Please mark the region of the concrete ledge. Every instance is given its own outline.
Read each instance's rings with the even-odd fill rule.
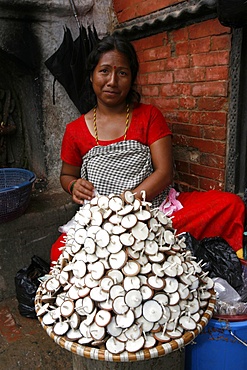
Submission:
[[[50,259],[50,248],[60,234],[57,228],[71,219],[75,213],[78,206],[71,202],[71,197],[64,192],[60,193],[56,193],[44,192],[46,193],[32,194],[28,208],[24,214],[15,220],[5,223],[0,224],[0,301],[4,299],[15,295],[15,288],[14,279],[17,271],[30,265],[32,255],[37,255],[49,263]]]

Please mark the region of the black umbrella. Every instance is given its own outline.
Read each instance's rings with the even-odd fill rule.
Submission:
[[[64,36],[61,44],[54,54],[45,61],[46,66],[54,76],[53,93],[53,101],[55,104],[55,82],[56,80],[64,87],[70,98],[80,112],[82,114],[87,112],[91,108],[90,104],[87,100],[87,96],[86,91],[88,82],[86,78],[87,74],[86,68],[87,58],[90,53],[99,40],[95,27],[88,27],[87,29],[78,23],[79,29],[79,35],[74,42],[70,30],[66,25],[64,28]],[[78,21],[74,6],[73,8],[77,23]]]
[[[92,28],[88,27],[87,32],[84,27],[80,26],[80,33],[79,37],[75,40],[74,45],[71,62],[71,69],[73,77],[73,80],[79,103],[75,104],[81,113],[85,113],[92,108],[90,96],[88,94],[90,90],[88,86],[89,82],[87,70],[87,58],[90,53],[98,42],[99,40],[97,33],[94,27]]]

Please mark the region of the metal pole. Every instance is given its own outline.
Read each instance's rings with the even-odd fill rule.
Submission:
[[[73,0],[69,0],[70,4],[72,8],[74,17],[75,17],[79,30],[80,28],[80,24],[79,22],[77,13],[75,5]]]

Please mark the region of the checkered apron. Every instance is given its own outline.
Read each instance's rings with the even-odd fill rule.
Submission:
[[[133,140],[127,140],[105,146],[97,146],[91,149],[83,158],[83,162],[81,170],[81,177],[84,178],[93,183],[95,188],[99,194],[108,195],[112,193],[116,194],[120,194],[125,190],[131,190],[138,186],[143,181],[153,172],[150,149],[149,147]],[[167,189],[153,199],[152,204],[153,207],[158,207],[166,197],[169,189]]]

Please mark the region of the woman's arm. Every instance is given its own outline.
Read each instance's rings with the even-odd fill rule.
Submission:
[[[150,146],[151,155],[154,172],[147,178],[137,187],[132,191],[137,193],[136,196],[142,199],[141,192],[143,189],[146,193],[146,200],[150,201],[159,194],[173,182],[173,169],[172,146],[172,142],[171,135],[169,135],[156,141]]]
[[[92,183],[86,180],[81,178],[80,175],[81,167],[73,166],[65,162],[62,162],[62,166],[60,176],[60,182],[63,189],[67,192],[71,194],[74,202],[78,204],[83,204],[84,199],[91,200],[94,194],[94,187]]]

